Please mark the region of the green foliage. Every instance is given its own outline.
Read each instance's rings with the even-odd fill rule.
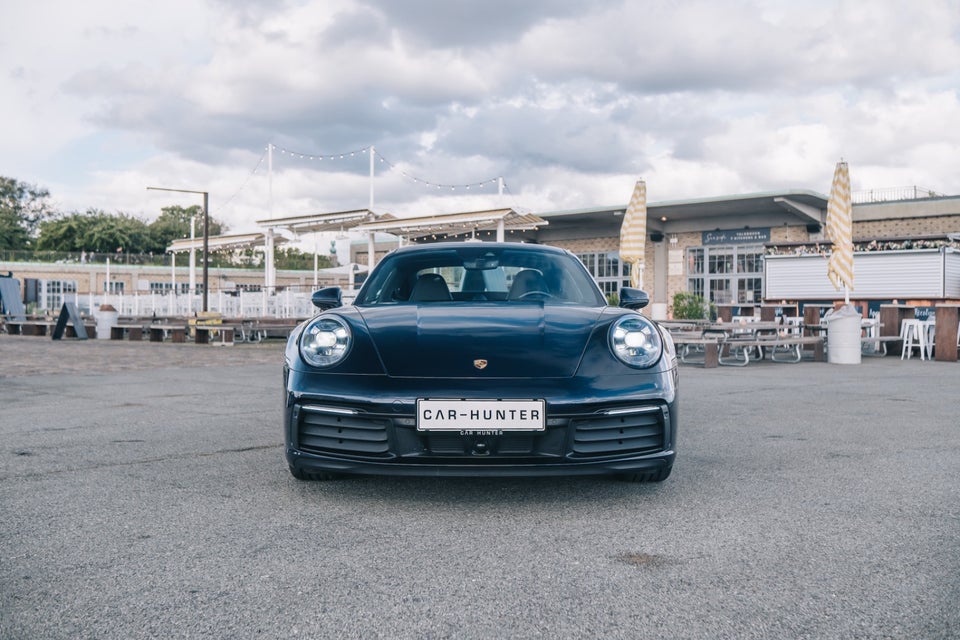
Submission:
[[[33,248],[33,239],[41,222],[52,215],[53,209],[49,202],[50,192],[43,188],[18,181],[14,179],[0,176],[0,249],[9,249],[20,250]]]
[[[41,223],[37,248],[41,250],[60,251],[90,251],[98,253],[149,253],[154,249],[148,225],[142,220],[122,213],[111,215],[97,209],[89,209],[83,213],[76,212]]]
[[[152,241],[151,251],[162,254],[172,242],[178,239],[189,238],[191,234],[191,219],[195,218],[194,235],[197,239],[203,237],[203,213],[201,205],[195,205],[185,208],[178,206],[165,207],[161,209],[161,215],[149,225]],[[221,235],[226,229],[226,225],[210,216],[208,234],[212,236]]]
[[[83,213],[75,212],[45,220],[40,225],[40,234],[35,247],[39,250],[66,252],[77,252],[114,253],[118,252],[162,255],[174,239],[190,237],[190,219],[195,215],[199,221],[196,237],[202,237],[202,209],[198,206],[188,208],[172,207],[164,208],[158,219],[148,225],[144,220],[123,213],[109,214],[92,208]],[[221,234],[225,225],[211,219],[209,232],[211,236]]]
[[[283,270],[313,270],[314,266],[314,254],[304,252],[298,249],[290,247],[291,248],[276,248],[274,253],[276,268]],[[324,269],[332,266],[329,256],[323,255],[317,256],[317,265],[319,269]]]
[[[8,249],[21,250],[30,247],[31,239],[27,229],[22,220],[15,212],[0,207],[0,249]]]
[[[710,319],[716,316],[714,304],[707,304],[703,297],[689,292],[678,292],[674,295],[673,302],[673,319]]]

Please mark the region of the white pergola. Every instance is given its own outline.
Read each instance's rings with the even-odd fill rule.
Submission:
[[[258,220],[257,224],[265,229],[265,234],[256,234],[263,237],[266,255],[265,286],[269,292],[277,286],[274,262],[274,244],[283,237],[277,235],[277,231],[285,230],[296,238],[304,234],[353,230],[367,234],[368,254],[367,269],[375,267],[375,234],[379,232],[398,236],[402,242],[430,236],[475,236],[479,232],[495,232],[497,241],[504,241],[506,232],[533,230],[548,224],[546,220],[532,214],[522,214],[508,208],[479,211],[409,217],[401,218],[388,213],[378,214],[369,209],[363,209]]]
[[[496,232],[496,240],[503,243],[507,231],[534,230],[549,223],[545,220],[533,214],[522,214],[508,208],[502,209],[401,218],[395,217],[359,225],[358,229],[372,234],[378,232],[393,234],[406,240],[412,240],[429,236],[454,236],[469,235],[474,238],[477,232]]]
[[[208,251],[243,249],[247,248],[264,247],[268,245],[267,235],[263,233],[250,233],[228,235],[210,236],[207,241]],[[203,251],[204,239],[200,238],[188,238],[175,240],[167,247],[166,252],[173,255],[182,252],[189,252],[189,290],[192,295],[196,290],[196,251]],[[281,237],[269,238],[270,252],[269,260],[264,259],[268,269],[272,271],[272,246],[278,244],[283,244],[289,242],[287,238]]]
[[[276,230],[285,229],[298,238],[301,234],[342,231],[358,228],[365,224],[377,221],[395,219],[391,214],[377,214],[367,208],[347,211],[258,220],[257,224],[266,229],[266,237],[267,269],[265,274],[266,286],[270,289],[276,286],[273,245]],[[372,232],[368,236],[368,268],[372,268],[374,261],[374,236]],[[315,254],[315,274],[317,258]]]

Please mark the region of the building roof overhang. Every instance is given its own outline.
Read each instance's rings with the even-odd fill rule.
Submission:
[[[208,250],[240,249],[265,246],[267,242],[266,234],[260,233],[250,233],[248,234],[222,235],[208,237]],[[193,239],[188,238],[175,240],[167,247],[166,252],[171,253],[176,253],[193,250],[202,250],[205,242],[201,236]],[[283,244],[289,242],[285,237],[275,236],[273,241],[275,245]]]
[[[728,228],[746,225],[757,226],[771,226],[783,224],[822,224],[825,217],[827,197],[813,191],[796,190],[670,201],[647,202],[648,231],[672,232],[695,231],[718,228]],[[600,224],[606,233],[618,228],[628,205],[623,205],[551,212],[540,214],[551,224],[549,231]]]
[[[368,209],[355,210],[279,218],[274,218],[255,221],[260,227],[285,229],[296,235],[307,233],[342,231],[356,228],[361,225],[381,220],[394,220],[394,216],[388,213],[378,214]]]
[[[423,216],[403,218],[396,218],[358,225],[357,230],[372,232],[383,232],[411,239],[415,239],[433,235],[461,235],[481,231],[495,231],[501,226],[506,231],[535,230],[549,223],[539,216],[531,214],[522,214],[508,208],[502,209]]]

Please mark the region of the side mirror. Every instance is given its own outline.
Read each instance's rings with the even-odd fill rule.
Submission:
[[[340,287],[327,287],[314,292],[311,297],[312,304],[316,307],[322,310],[341,307],[342,305],[342,291]]]
[[[642,290],[629,287],[624,287],[619,290],[620,302],[620,306],[624,308],[635,310],[641,309],[645,307],[649,304],[649,295]]]

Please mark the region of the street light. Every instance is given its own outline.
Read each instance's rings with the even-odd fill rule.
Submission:
[[[148,185],[147,190],[153,190],[175,192],[201,194],[203,195],[203,213],[204,217],[203,232],[203,248],[202,259],[203,263],[202,278],[203,289],[202,306],[202,312],[208,312],[208,253],[209,231],[208,200],[208,192],[202,191],[180,189],[156,187],[149,187]]]

